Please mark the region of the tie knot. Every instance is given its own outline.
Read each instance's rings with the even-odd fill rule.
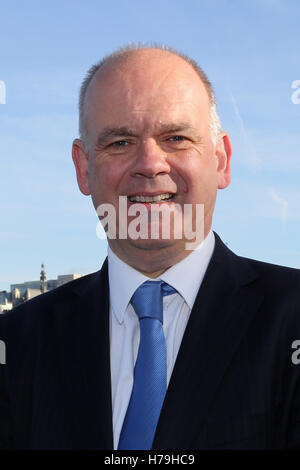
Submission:
[[[163,281],[146,281],[136,290],[131,299],[131,302],[134,308],[134,309],[140,320],[143,318],[149,318],[156,319],[163,323],[163,308],[162,297],[171,294],[176,293],[175,289]]]

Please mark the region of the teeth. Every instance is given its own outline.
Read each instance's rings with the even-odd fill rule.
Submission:
[[[153,196],[144,196],[140,195],[132,196],[129,198],[131,202],[158,202],[165,199],[169,199],[173,195],[169,193],[166,193],[158,195],[151,197]]]

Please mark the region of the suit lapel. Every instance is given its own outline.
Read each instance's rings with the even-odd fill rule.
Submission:
[[[60,399],[64,400],[64,414],[69,423],[68,427],[71,436],[72,448],[107,449],[113,449],[110,361],[109,344],[109,297],[107,263],[106,259],[101,270],[91,276],[86,284],[78,283],[74,290],[72,302],[59,303],[55,306],[56,320],[57,344],[59,357],[58,364],[60,365],[59,378],[61,385],[61,394]]]
[[[257,311],[263,297],[260,292],[258,276],[245,260],[233,254],[221,241],[215,233],[216,241],[214,253],[199,291],[187,325],[173,371],[159,421],[153,447],[155,449],[191,449],[199,439],[202,427],[204,434],[206,421],[209,416],[209,408],[214,398],[223,376],[234,354],[237,350],[241,339]]]

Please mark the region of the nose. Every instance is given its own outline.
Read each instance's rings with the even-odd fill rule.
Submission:
[[[170,171],[170,166],[166,158],[166,154],[154,140],[150,139],[142,142],[139,145],[134,163],[131,169],[131,176],[141,176],[149,178],[153,178],[161,174],[168,174]]]

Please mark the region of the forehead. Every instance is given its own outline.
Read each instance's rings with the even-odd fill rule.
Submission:
[[[194,119],[199,112],[203,115],[207,114],[209,107],[209,99],[207,91],[200,78],[192,66],[179,57],[164,51],[134,51],[139,53],[131,54],[127,57],[111,61],[98,71],[93,78],[88,88],[85,103],[85,117],[89,128],[96,123],[108,125],[113,124],[133,124],[143,121],[153,122],[171,118],[185,120],[190,117]]]

